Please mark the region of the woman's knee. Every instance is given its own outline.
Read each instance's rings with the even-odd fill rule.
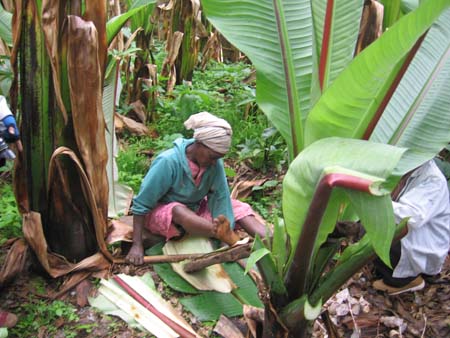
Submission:
[[[186,207],[181,205],[178,205],[172,208],[172,219],[174,223],[178,223],[180,219],[182,219],[186,213]]]

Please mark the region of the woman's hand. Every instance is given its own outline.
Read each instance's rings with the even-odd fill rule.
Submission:
[[[5,140],[5,141],[9,143],[17,141],[19,138],[19,131],[14,116],[10,115],[8,115],[1,121],[4,125],[6,130],[5,131],[2,136]]]

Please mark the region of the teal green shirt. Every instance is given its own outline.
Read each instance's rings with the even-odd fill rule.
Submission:
[[[216,164],[207,168],[203,175],[199,186],[195,185],[186,155],[186,147],[194,142],[194,139],[177,139],[174,143],[174,147],[163,152],[155,158],[141,185],[139,193],[133,200],[132,213],[138,215],[144,215],[153,210],[157,204],[162,203],[178,202],[183,204],[193,211],[197,211],[202,200],[207,196],[208,206],[213,218],[222,214],[228,218],[232,227],[234,227],[234,217],[231,202],[229,189],[225,173],[222,159],[219,159]]]

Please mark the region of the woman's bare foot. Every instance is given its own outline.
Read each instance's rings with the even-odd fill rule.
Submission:
[[[240,239],[238,235],[230,228],[230,223],[228,219],[224,216],[223,215],[219,215],[218,217],[213,220],[214,230],[213,228],[214,236],[214,237],[222,241],[231,246],[232,245],[236,243]]]

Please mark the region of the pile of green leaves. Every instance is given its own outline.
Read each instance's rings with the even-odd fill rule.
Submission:
[[[176,292],[180,293],[180,303],[200,321],[204,322],[217,321],[222,314],[229,317],[242,316],[243,312],[243,304],[248,304],[262,309],[263,305],[257,295],[258,291],[255,284],[252,280],[236,262],[230,262],[222,264],[225,270],[237,287],[230,293],[222,293],[214,291],[200,291],[195,288],[174,271],[169,263],[156,264],[153,266],[155,271],[164,282],[166,286],[166,292]],[[163,242],[151,248],[146,251],[146,255],[162,255]]]

